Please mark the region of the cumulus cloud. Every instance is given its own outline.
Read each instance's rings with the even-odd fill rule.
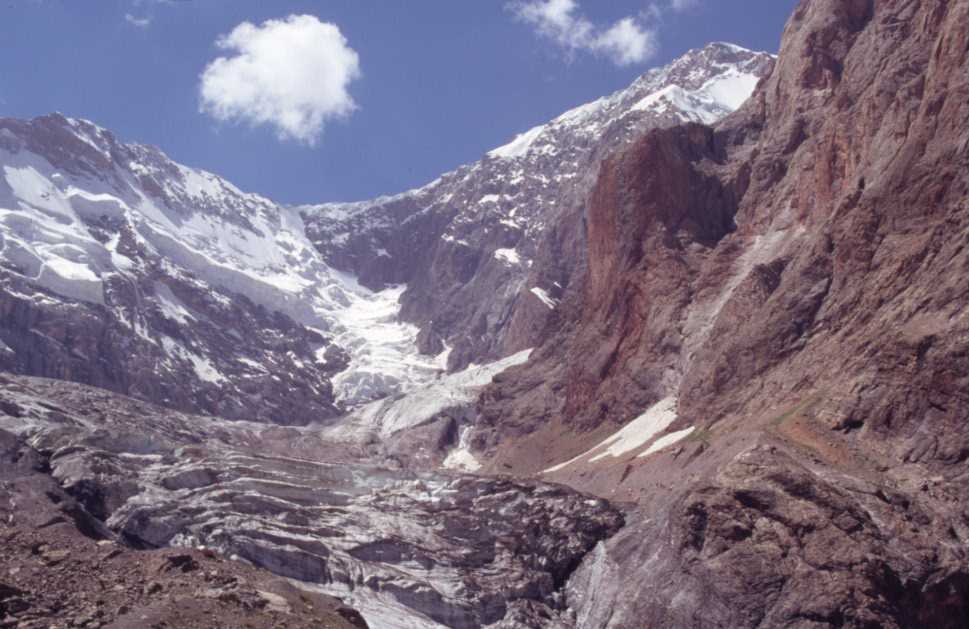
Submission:
[[[289,139],[313,145],[318,141],[327,121],[348,116],[357,106],[348,91],[349,84],[360,76],[359,56],[350,46],[338,27],[309,15],[292,15],[282,20],[269,20],[258,26],[245,21],[217,41],[217,46],[228,54],[212,61],[200,75],[200,110],[221,121],[231,121],[273,126],[281,140]]]
[[[519,0],[509,4],[508,8],[517,19],[532,26],[539,35],[554,42],[571,54],[586,52],[605,56],[618,65],[628,65],[646,61],[655,54],[657,47],[657,35],[654,29],[647,26],[640,17],[626,17],[607,27],[598,26],[580,13],[576,0]],[[673,0],[681,2],[690,0]]]

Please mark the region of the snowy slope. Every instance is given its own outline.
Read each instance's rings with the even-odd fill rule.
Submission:
[[[307,238],[300,213],[253,194],[245,194],[216,175],[175,164],[154,147],[120,144],[110,133],[90,123],[56,115],[30,123],[0,120],[0,256],[7,269],[35,286],[72,299],[109,307],[118,321],[175,357],[188,358],[200,379],[217,383],[227,379],[209,357],[195,353],[128,312],[123,304],[106,304],[105,286],[113,277],[142,279],[150,275],[150,261],[160,262],[172,276],[185,275],[225,293],[228,300],[240,295],[270,311],[277,310],[333,339],[350,354],[351,373],[335,379],[338,400],[355,403],[399,391],[402,383],[417,384],[439,372],[439,362],[415,352],[415,327],[396,322],[398,288],[376,293],[360,286],[353,278],[330,268]],[[166,318],[178,324],[191,326],[196,315],[163,285],[150,298]],[[325,348],[320,348],[318,359],[325,364]],[[118,249],[122,240],[129,242],[125,253]]]

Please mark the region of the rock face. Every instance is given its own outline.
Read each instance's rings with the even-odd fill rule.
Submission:
[[[24,432],[50,472],[43,479],[87,517],[85,522],[138,548],[207,546],[226,558],[240,559],[305,584],[308,589],[345,598],[377,627],[536,627],[555,622],[570,627],[573,621],[562,592],[568,579],[588,552],[622,525],[622,515],[605,501],[548,484],[438,472],[417,472],[380,465],[314,431],[185,415],[96,389],[58,381],[11,377],[0,388],[0,427]]]
[[[823,395],[821,414],[834,430],[864,430],[873,437],[914,437],[923,421],[946,426],[959,407],[947,401],[959,387],[962,325],[957,277],[946,270],[961,265],[960,241],[965,205],[965,118],[962,32],[953,22],[962,10],[860,5],[855,13],[817,1],[802,5],[788,27],[779,67],[742,110],[713,130],[690,125],[650,133],[635,146],[612,159],[599,179],[588,216],[589,265],[581,286],[561,308],[569,310],[557,334],[533,355],[548,364],[570,366],[544,388],[566,387],[557,411],[583,427],[627,419],[655,400],[678,394],[681,417],[702,419],[704,426],[763,404]],[[817,51],[819,37],[843,43]],[[877,53],[891,61],[881,65],[866,62]],[[528,388],[529,383],[509,382],[508,387]],[[904,32],[904,43],[887,36]]]
[[[401,316],[421,327],[421,348],[433,354],[449,346],[449,368],[460,369],[472,362],[492,361],[534,346],[576,269],[583,264],[582,246],[570,246],[557,238],[559,228],[576,211],[583,210],[604,156],[637,140],[647,129],[670,126],[689,120],[711,124],[737,108],[772,65],[773,57],[719,42],[688,53],[669,66],[646,73],[626,89],[565,113],[552,121],[523,133],[509,144],[489,152],[481,161],[447,174],[423,188],[393,197],[355,204],[331,204],[300,208],[311,237],[330,264],[356,273],[364,284],[377,288],[387,284],[408,283],[401,299]]]
[[[572,582],[582,624],[589,627],[666,626],[960,626],[967,614],[963,463],[969,450],[964,397],[969,322],[961,270],[969,263],[964,244],[969,228],[969,7],[962,3],[805,0],[787,26],[777,66],[741,110],[711,129],[691,124],[651,132],[603,165],[587,214],[588,265],[559,306],[559,321],[529,362],[504,374],[480,400],[482,424],[473,441],[479,458],[491,456],[493,469],[535,472],[622,500],[637,500],[638,514]],[[635,418],[660,428],[639,439],[613,432]],[[643,412],[671,399],[676,415],[651,421]]]
[[[240,190],[215,175],[176,164],[155,147],[121,143],[108,130],[57,114],[29,121],[0,119],[0,368],[97,385],[183,410],[286,424],[301,424],[335,417],[344,405],[361,403],[434,378],[441,370],[434,358],[419,356],[415,343],[417,328],[397,322],[399,288],[375,293],[328,266],[308,239],[304,223],[296,211]]]
[[[580,627],[623,627],[639,621],[678,627],[765,627],[788,626],[821,627],[964,627],[969,598],[967,562],[961,510],[966,497],[963,481],[940,475],[920,486],[913,481],[932,471],[908,466],[902,473],[880,478],[854,470],[847,472],[813,458],[781,439],[767,439],[725,462],[711,479],[667,492],[649,493],[638,514],[628,516],[632,523],[584,564],[569,586],[569,601],[577,610]],[[697,468],[668,456],[656,465],[685,476]],[[674,485],[673,474],[662,478]]]

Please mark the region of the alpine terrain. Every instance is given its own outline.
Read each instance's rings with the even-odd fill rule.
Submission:
[[[787,25],[778,57],[716,42],[643,75],[625,89],[578,107],[416,190],[363,202],[286,206],[241,190],[216,175],[177,164],[156,147],[123,142],[106,128],[57,113],[30,120],[0,118],[0,534],[6,556],[0,575],[0,627],[309,626],[398,628],[867,627],[964,627],[969,616],[969,397],[969,3],[946,0],[802,0]]]

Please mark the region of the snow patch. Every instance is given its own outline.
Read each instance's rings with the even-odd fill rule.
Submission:
[[[209,358],[200,355],[190,350],[174,339],[170,337],[162,337],[161,342],[164,349],[169,356],[177,357],[187,361],[191,364],[194,372],[199,380],[215,384],[219,384],[224,383],[227,379],[215,366]]]
[[[686,89],[678,85],[668,85],[659,90],[644,97],[631,107],[629,111],[653,111],[660,114],[671,113],[684,120],[712,124],[728,113],[737,109],[750,97],[759,80],[756,75],[733,68],[710,79],[699,88],[695,90]]]
[[[535,296],[550,309],[554,310],[558,306],[558,301],[551,297],[544,289],[538,287],[534,287],[529,290]]]
[[[644,458],[676,443],[687,437],[694,432],[695,427],[689,427],[689,428],[666,435],[658,439],[644,452],[640,454],[637,458]]]
[[[545,125],[540,125],[524,133],[520,134],[511,142],[493,150],[488,153],[489,157],[501,159],[512,159],[524,156],[532,145],[542,134],[545,129]]]
[[[497,249],[494,253],[494,257],[501,262],[509,266],[517,266],[521,264],[520,258],[516,249],[511,249],[503,248],[501,249]]]
[[[100,283],[100,278],[87,265],[60,257],[51,257],[46,261],[45,266],[56,273],[64,279],[85,282]]]
[[[732,69],[711,79],[700,89],[700,93],[706,95],[709,99],[722,105],[731,110],[736,110],[750,97],[760,79],[756,75],[739,71]]]
[[[184,304],[177,298],[166,284],[156,282],[155,285],[156,298],[163,314],[168,318],[181,324],[188,324],[196,319]]]
[[[588,463],[593,463],[608,457],[617,457],[640,448],[669,427],[677,418],[676,410],[677,398],[672,396],[659,401],[620,430],[585,452],[565,462],[544,470],[543,473],[550,473],[558,471],[589,457]]]

